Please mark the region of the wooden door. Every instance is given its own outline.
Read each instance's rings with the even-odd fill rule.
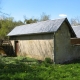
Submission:
[[[15,55],[17,56],[19,48],[18,41],[15,41]]]

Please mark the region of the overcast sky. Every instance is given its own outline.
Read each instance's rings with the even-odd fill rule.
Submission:
[[[15,18],[15,20],[22,20],[22,21],[24,20],[24,16],[26,16],[26,18],[40,18],[40,16],[43,12],[47,14],[48,15],[50,15],[50,18],[53,19],[59,18],[66,17],[69,19],[79,16],[80,16],[80,0],[1,0],[1,5],[2,11],[10,15],[10,16]]]

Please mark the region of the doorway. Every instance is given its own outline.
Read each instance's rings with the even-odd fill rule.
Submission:
[[[19,42],[17,41],[15,41],[15,55],[17,56],[19,49]]]

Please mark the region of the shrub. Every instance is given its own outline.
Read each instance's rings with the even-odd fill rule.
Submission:
[[[52,61],[50,58],[45,58],[45,62],[44,60],[45,63],[50,63],[51,65]]]

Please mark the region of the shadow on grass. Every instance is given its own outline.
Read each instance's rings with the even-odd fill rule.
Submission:
[[[75,65],[75,63],[80,63],[80,59],[73,60],[69,62],[65,63],[66,64],[71,64],[73,65],[65,65],[55,64],[51,64],[44,62],[38,61],[37,63],[37,60],[35,60],[28,58],[21,58],[13,57],[15,58],[11,57],[4,57],[6,58],[0,57],[0,80],[54,80],[52,79],[57,80],[64,80],[65,77],[65,80],[75,80],[71,78],[75,77],[76,77],[76,78],[80,76],[80,75],[79,70],[80,70],[79,64],[77,65]],[[78,72],[76,73],[76,72],[76,68]],[[74,64],[72,64],[73,62]],[[77,73],[78,73],[79,73],[78,75]]]
[[[4,57],[0,57],[0,80],[36,80],[34,79],[39,80],[43,80],[43,78],[39,76],[38,71],[39,73],[39,68],[38,63],[37,65],[35,60],[32,61],[31,59],[24,58],[20,60],[16,59],[14,59],[14,62],[11,60],[9,63],[8,60],[12,59],[10,58],[7,60],[7,58],[1,59]],[[32,62],[35,62],[33,65]],[[29,63],[30,62],[32,63]]]

